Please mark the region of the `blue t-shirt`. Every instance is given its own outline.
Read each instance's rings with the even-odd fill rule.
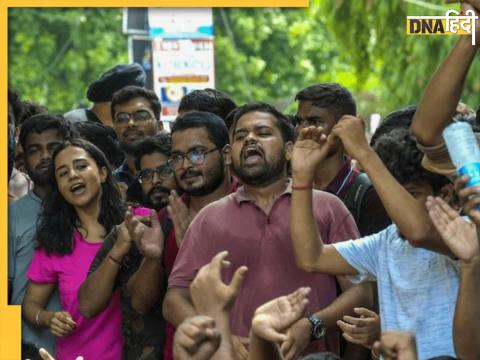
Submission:
[[[25,196],[9,205],[8,232],[8,276],[12,283],[12,293],[11,304],[21,305],[25,296],[28,280],[26,274],[34,253],[37,223],[41,210],[41,199],[32,191]],[[29,325],[26,321],[22,319],[22,342],[32,344],[37,348],[42,347],[46,348],[52,355],[55,351],[55,338],[48,329],[39,329]],[[60,311],[61,309],[57,289],[50,298],[46,308],[51,311]]]
[[[358,271],[359,275],[349,278],[356,283],[366,281],[377,281],[381,322],[382,331],[396,330],[409,331],[416,335],[419,359],[428,359],[432,357],[444,355],[455,356],[453,341],[453,321],[459,282],[459,269],[457,261],[443,255],[427,250],[411,246],[408,241],[400,237],[398,229],[394,224],[376,234],[356,240],[338,243],[334,244],[335,248],[346,261]]]

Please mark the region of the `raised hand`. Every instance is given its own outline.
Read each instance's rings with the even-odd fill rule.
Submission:
[[[363,308],[355,308],[353,311],[361,317],[357,318],[349,316],[344,316],[342,320],[337,321],[337,324],[343,332],[343,337],[348,341],[352,343],[359,344],[367,348],[371,349],[376,341],[380,340],[381,332],[379,316],[373,311]]]
[[[164,246],[164,237],[162,229],[159,222],[158,217],[155,211],[151,209],[150,219],[151,217],[151,227],[148,226],[139,221],[133,214],[130,207],[127,211],[125,218],[125,224],[131,237],[135,243],[137,247],[144,257],[158,259],[162,257]]]
[[[221,278],[221,268],[230,264],[225,260],[228,254],[226,250],[213,257],[212,261],[200,269],[190,286],[190,292],[194,306],[198,313],[202,314],[211,315],[228,312],[231,308],[241,288],[248,268],[244,266],[238,268],[235,272],[231,282],[229,285],[224,284]]]
[[[169,204],[167,208],[168,213],[172,220],[175,233],[175,237],[178,248],[180,248],[184,235],[192,219],[192,218],[189,214],[188,208],[182,199],[178,195],[175,190],[172,190],[169,199]]]
[[[291,163],[294,178],[299,178],[304,179],[305,182],[312,182],[315,174],[316,169],[319,163],[326,158],[329,148],[326,135],[323,132],[323,128],[311,126],[306,128],[301,129],[293,148]]]
[[[118,233],[117,231],[117,239],[113,247],[114,253],[123,258],[129,251],[131,247],[132,243],[132,239],[129,233],[126,225],[124,220],[120,225],[117,226]]]
[[[173,355],[176,360],[204,360],[211,359],[214,354],[220,346],[221,338],[221,334],[216,328],[215,321],[209,317],[200,315],[194,317],[188,318],[177,328],[174,339],[173,350]]]
[[[307,348],[311,341],[311,325],[310,321],[306,318],[301,318],[295,322],[287,329],[286,334],[286,340],[282,342],[280,350],[285,360],[290,360],[297,359],[303,352]]]
[[[285,332],[291,325],[301,318],[308,303],[308,295],[311,289],[307,287],[301,287],[294,292],[288,295],[279,297],[270,301],[260,306],[255,312],[252,322],[252,331],[259,337],[268,341],[280,343],[288,340]]]
[[[464,219],[444,201],[438,197],[429,197],[426,204],[430,217],[435,227],[441,236],[443,240],[450,249],[454,255],[462,261],[467,262],[478,260],[480,256],[480,251],[477,227],[474,223],[469,223]]]
[[[351,115],[344,115],[333,128],[330,135],[332,137],[337,137],[341,140],[345,150],[352,158],[359,160],[362,156],[362,155],[369,147],[365,134],[365,125],[362,119]]]
[[[417,360],[416,342],[413,334],[407,332],[397,331],[390,331],[382,334],[381,339],[374,344],[374,350],[379,354],[383,356],[385,360]]]
[[[69,313],[64,311],[54,312],[53,315],[49,320],[49,327],[50,331],[54,336],[58,337],[62,337],[66,336],[72,332],[76,328],[76,324]]]

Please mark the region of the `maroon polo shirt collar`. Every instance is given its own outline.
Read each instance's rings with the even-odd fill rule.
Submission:
[[[255,200],[249,195],[245,189],[245,188],[242,184],[238,189],[233,196],[237,203],[239,204],[243,202],[255,202]],[[292,190],[291,185],[291,181],[289,178],[287,181],[287,185],[285,189],[278,197],[279,198],[287,194],[291,196]]]
[[[324,190],[328,192],[336,195],[340,195],[339,192],[348,188],[351,182],[351,179],[347,179],[347,177],[351,177],[355,172],[351,167],[351,158],[346,156],[345,162],[337,174]]]

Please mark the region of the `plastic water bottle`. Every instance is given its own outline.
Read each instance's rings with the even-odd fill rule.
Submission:
[[[480,149],[471,125],[465,122],[454,122],[443,130],[443,137],[447,146],[450,157],[457,170],[458,176],[468,175],[469,179],[466,185],[467,187],[476,186],[480,186]]]

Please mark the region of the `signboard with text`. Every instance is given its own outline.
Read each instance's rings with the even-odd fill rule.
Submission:
[[[153,86],[162,103],[162,120],[173,121],[178,113],[178,106],[182,97],[195,89],[214,88],[215,84],[214,49],[214,43],[212,17],[212,10],[208,8],[196,9],[172,9],[150,8],[149,13],[150,34],[152,41]]]

